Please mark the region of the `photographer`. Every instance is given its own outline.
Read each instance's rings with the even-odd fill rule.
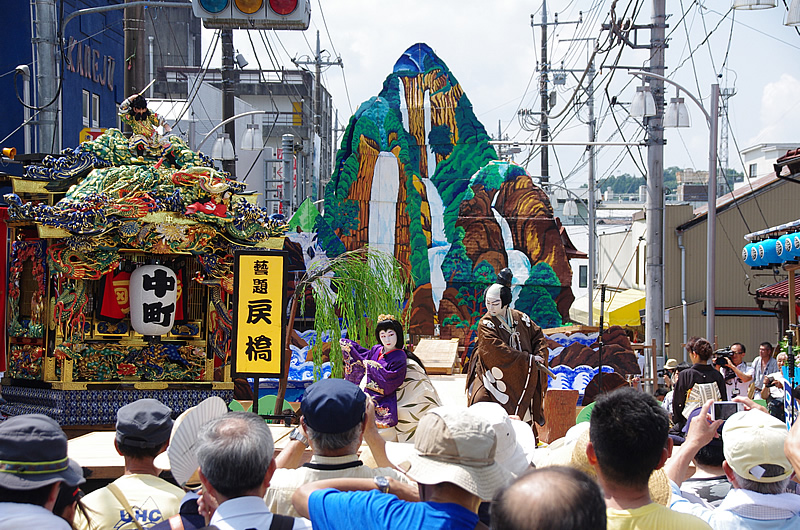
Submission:
[[[761,398],[766,401],[769,414],[782,421],[785,421],[784,410],[784,400],[785,396],[784,383],[784,379],[781,370],[787,361],[787,354],[782,352],[778,354],[777,358],[778,371],[764,376],[763,379],[763,386],[761,392]]]
[[[715,353],[714,365],[722,374],[725,379],[728,397],[730,399],[739,395],[747,396],[749,385],[753,378],[752,370],[748,370],[747,363],[742,360],[746,351],[743,344],[737,342],[731,345],[729,350],[718,350]]]

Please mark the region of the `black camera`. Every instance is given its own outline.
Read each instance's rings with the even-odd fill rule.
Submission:
[[[714,359],[713,364],[716,366],[727,366],[727,363],[725,359],[729,359],[733,365],[733,352],[729,349],[720,349],[714,352]]]
[[[729,349],[720,349],[714,352],[714,359],[713,363],[715,366],[722,367],[723,375],[726,382],[728,382],[736,376],[735,372],[728,366],[726,359],[730,361],[730,365],[733,366],[733,352]]]

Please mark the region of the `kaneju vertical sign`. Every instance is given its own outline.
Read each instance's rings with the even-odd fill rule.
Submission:
[[[284,377],[285,316],[286,294],[286,267],[288,256],[284,251],[242,250],[235,252],[234,277],[235,281],[234,288],[235,296],[233,330],[233,361],[232,370],[234,374],[262,377]]]

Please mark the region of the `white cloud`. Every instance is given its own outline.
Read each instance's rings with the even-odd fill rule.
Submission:
[[[761,128],[750,140],[748,145],[766,142],[787,142],[799,140],[800,135],[797,131],[797,124],[800,120],[800,81],[789,74],[784,74],[776,81],[768,83],[763,87],[761,101],[760,118]]]

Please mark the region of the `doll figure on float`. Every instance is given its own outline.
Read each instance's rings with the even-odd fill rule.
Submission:
[[[375,404],[376,422],[382,437],[388,441],[412,442],[418,420],[427,410],[441,405],[441,401],[426,372],[423,363],[417,356],[403,348],[404,330],[401,323],[392,315],[380,315],[375,329],[375,336],[378,343],[368,349],[349,339],[341,339],[345,379],[360,385]]]

